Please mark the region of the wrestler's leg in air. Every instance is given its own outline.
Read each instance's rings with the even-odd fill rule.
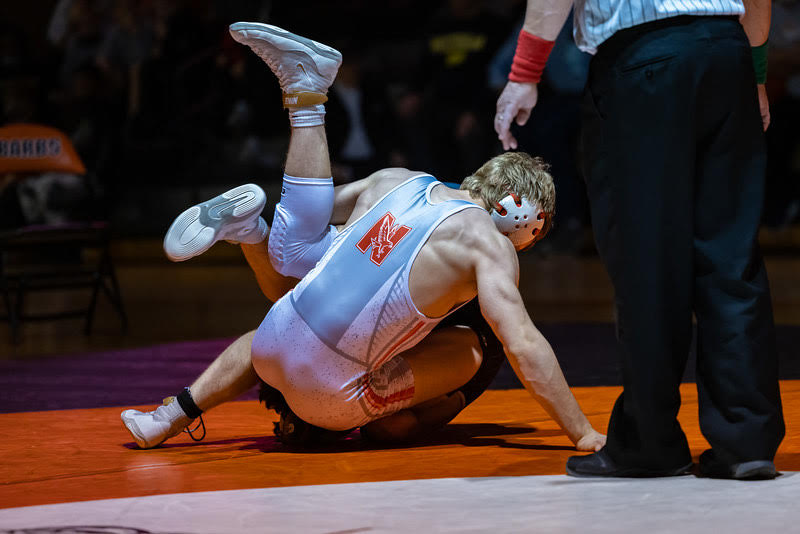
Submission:
[[[270,302],[275,302],[294,287],[299,282],[297,278],[284,276],[278,273],[273,266],[269,257],[267,239],[256,244],[240,244],[241,250],[247,262],[254,274],[258,284],[262,292]]]
[[[294,130],[287,159],[281,203],[276,207],[275,230],[268,249],[264,243],[271,230],[260,215],[265,203],[264,190],[252,184],[241,186],[183,212],[170,227],[164,239],[165,253],[174,261],[182,261],[203,253],[219,240],[239,242],[264,294],[273,301],[277,300],[297,282],[285,275],[300,278],[315,264],[332,239],[327,237],[328,223],[333,207],[333,185],[323,123],[324,107],[315,104],[290,110],[290,119]],[[256,383],[257,378],[248,359],[252,335],[248,334],[236,341],[205,371],[191,387],[177,396],[178,403],[169,403],[150,413],[127,410],[122,415],[123,422],[141,447],[152,447],[178,432],[206,409],[236,396]],[[285,93],[314,91],[324,93],[332,82],[341,59],[339,54],[323,50],[321,58],[323,77],[314,77],[303,71],[298,79],[291,75],[279,77]],[[265,25],[239,25],[231,28],[232,35],[252,48],[262,57],[262,41],[249,39],[248,32],[272,31]],[[306,209],[302,220],[292,215],[298,208]],[[283,45],[293,46],[292,41],[283,41]],[[313,87],[304,87],[308,81]]]
[[[285,172],[289,181],[294,177],[314,178],[299,186],[297,183],[289,184],[284,183],[281,205],[276,208],[275,222],[281,230],[275,233],[277,238],[268,245],[266,240],[253,244],[242,243],[240,248],[254,273],[262,291],[268,299],[274,302],[291,289],[304,274],[303,270],[310,269],[319,259],[327,246],[318,246],[309,252],[306,247],[300,251],[305,260],[303,268],[290,269],[292,276],[281,275],[274,267],[269,252],[283,259],[288,255],[282,250],[286,247],[287,235],[291,236],[297,233],[295,227],[299,221],[286,212],[286,203],[291,207],[304,201],[312,204],[307,206],[315,215],[313,224],[309,224],[307,219],[302,237],[318,238],[324,234],[327,229],[333,202],[333,185],[324,126],[293,129],[286,161]],[[300,249],[296,238],[291,244]],[[293,178],[295,183],[303,178]],[[287,192],[287,185],[291,188]]]
[[[298,108],[290,111],[290,120],[297,130],[292,137],[286,165],[282,201],[276,209],[277,238],[268,246],[269,227],[260,215],[265,203],[265,195],[259,187],[252,184],[241,186],[183,212],[171,226],[164,240],[165,253],[174,261],[182,261],[203,253],[217,241],[226,240],[239,243],[263,293],[271,300],[276,301],[292,287],[319,259],[332,238],[326,236],[333,203],[333,186],[323,124],[324,108],[315,105],[307,108]],[[203,411],[237,396],[258,382],[250,360],[251,333],[240,338],[221,354],[190,388],[177,396],[178,403],[168,403],[153,412],[145,413],[129,410],[123,413],[123,421],[141,447],[152,447],[178,432]],[[328,79],[319,90],[325,91],[335,75],[339,60],[328,61]],[[246,40],[248,28],[232,29],[232,34]],[[302,219],[291,215],[300,207],[306,210]],[[280,266],[282,271],[294,275],[289,277],[279,273],[272,262]],[[276,256],[270,261],[271,251]]]
[[[275,270],[282,275],[301,278],[311,270],[331,244],[337,232],[330,224],[334,203],[334,189],[324,125],[320,124],[292,128],[284,175],[280,202],[276,206],[268,247],[269,257]]]

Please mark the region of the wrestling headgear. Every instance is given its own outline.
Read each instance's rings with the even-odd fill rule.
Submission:
[[[526,199],[521,197],[515,193],[511,192],[495,204],[491,216],[498,230],[510,239],[517,250],[524,250],[529,248],[543,237],[549,228],[549,216],[539,208],[536,203],[531,203]]]

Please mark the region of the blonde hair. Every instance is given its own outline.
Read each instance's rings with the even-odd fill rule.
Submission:
[[[533,157],[523,152],[507,152],[489,160],[470,176],[465,177],[460,189],[469,191],[473,196],[481,198],[489,209],[494,209],[495,204],[510,193],[514,193],[537,205],[545,214],[545,228],[537,235],[540,240],[550,227],[555,211],[555,189],[552,177],[549,172],[550,167],[541,157]]]

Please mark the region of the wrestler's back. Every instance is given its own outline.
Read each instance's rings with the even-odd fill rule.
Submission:
[[[476,295],[474,255],[467,237],[472,236],[480,218],[460,218],[461,212],[474,212],[484,215],[491,225],[491,232],[499,235],[486,211],[465,192],[447,188],[430,175],[409,173],[405,171],[388,176],[373,175],[353,203],[355,212],[317,264],[287,296],[293,308],[322,342],[339,353],[373,368],[413,346],[426,336],[442,318]]]
[[[487,241],[507,239],[498,232],[487,212],[483,210],[469,209],[453,214],[439,224],[422,247],[413,263],[409,279],[410,296],[419,310],[429,317],[440,317],[459,304],[470,300],[476,296],[477,290],[473,264],[471,256],[475,250],[484,249]],[[374,184],[360,195],[345,228],[365,214],[387,193],[403,182],[422,173],[400,168],[380,170]],[[463,197],[463,192],[440,185],[431,190],[431,200],[436,203]]]

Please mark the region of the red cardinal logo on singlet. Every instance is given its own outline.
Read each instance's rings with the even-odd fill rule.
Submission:
[[[366,253],[370,248],[372,249],[370,258],[373,263],[380,266],[392,249],[407,235],[411,228],[404,225],[395,225],[396,218],[388,211],[384,216],[379,219],[361,239],[356,245],[362,253]]]

